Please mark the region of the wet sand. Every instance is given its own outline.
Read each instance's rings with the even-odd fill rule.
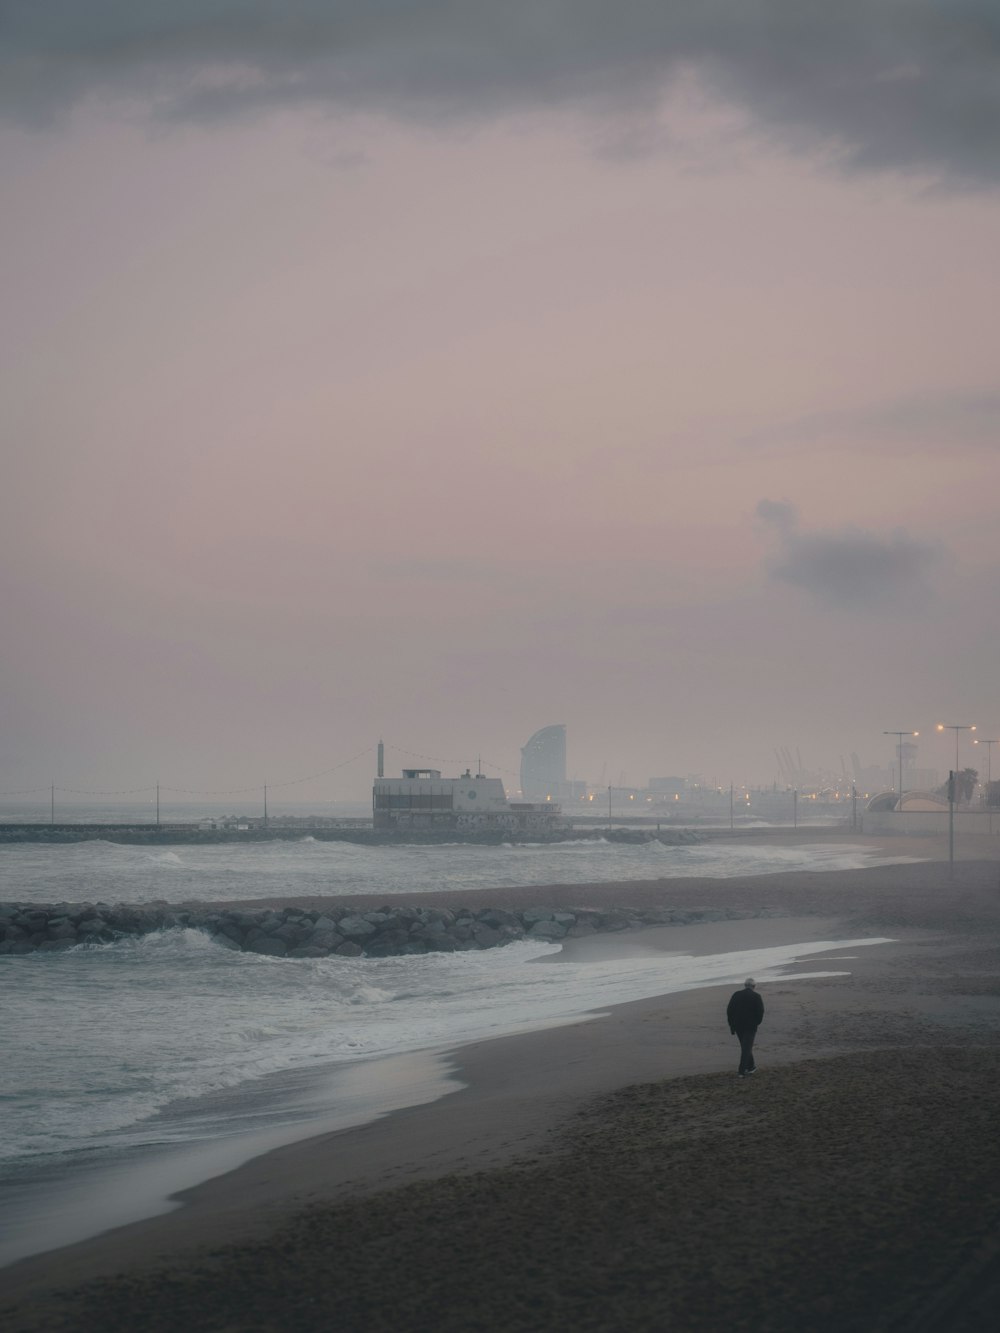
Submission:
[[[758,942],[891,936],[895,942],[817,957],[794,972],[849,974],[774,982],[762,988],[768,1014],[758,1040],[759,1074],[745,1081],[734,1077],[738,1052],[722,1018],[729,988],[713,988],[624,1005],[585,1023],[463,1047],[454,1057],[463,1090],[371,1124],[289,1145],[188,1192],[184,1209],[19,1263],[0,1274],[11,1330],[545,1329],[970,1330],[989,1327],[1000,1291],[1000,1150],[995,1129],[1000,1091],[1000,865],[985,860],[891,866],[858,871],[482,893],[492,902],[709,906],[756,914],[755,919],[580,940],[570,950],[727,949]]]

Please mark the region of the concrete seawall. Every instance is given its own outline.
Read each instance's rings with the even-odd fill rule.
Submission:
[[[602,932],[635,929],[651,925],[684,925],[746,915],[725,909],[559,910],[540,907],[516,912],[495,908],[429,908],[391,905],[361,912],[340,906],[317,912],[298,909],[224,910],[162,903],[143,905],[0,902],[0,955],[21,955],[98,945],[175,928],[202,930],[221,947],[282,957],[381,956],[476,950],[500,946],[518,939],[557,941]]]

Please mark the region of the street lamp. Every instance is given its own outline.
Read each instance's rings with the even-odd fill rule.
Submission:
[[[956,735],[956,744],[955,767],[954,771],[957,779],[959,768],[959,733],[963,730],[975,731],[977,727],[973,724],[937,724],[937,729],[940,733],[947,729],[954,730]]]
[[[987,767],[988,771],[987,782],[988,786],[991,781],[991,748],[993,744],[998,743],[997,739],[975,738],[973,742],[976,745],[983,744],[987,746]]]
[[[902,811],[902,806],[903,786],[902,782],[903,764],[903,736],[919,736],[919,731],[883,731],[883,734],[896,736],[898,740],[899,782],[899,788],[898,809]]]

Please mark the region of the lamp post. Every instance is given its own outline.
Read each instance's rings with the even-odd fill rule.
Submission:
[[[947,729],[954,730],[956,737],[955,766],[956,779],[959,771],[959,735],[962,730],[976,731],[976,724],[937,724],[937,729],[940,733]]]
[[[998,743],[997,739],[975,738],[973,742],[975,745],[984,744],[987,746],[987,789],[986,793],[987,807],[989,814],[989,833],[992,833],[992,807],[990,804],[990,794],[989,790],[991,783],[991,749],[993,744]]]
[[[919,736],[919,731],[883,731],[883,734],[896,736],[898,740],[899,784],[899,793],[897,809],[901,812],[902,808],[903,785],[902,781],[903,771],[903,736]]]

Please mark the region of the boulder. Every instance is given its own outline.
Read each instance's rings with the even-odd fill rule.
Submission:
[[[233,911],[226,914],[229,921],[245,930],[258,927],[262,918],[261,912],[239,911]]]
[[[519,919],[512,913],[503,909],[495,908],[488,908],[476,913],[478,921],[499,930],[503,927],[521,926]]]
[[[454,952],[458,947],[458,942],[446,933],[442,933],[426,940],[431,951],[438,952]]]
[[[296,947],[304,943],[312,933],[311,924],[307,926],[290,920],[271,933],[272,938],[284,940],[291,947]]]
[[[157,922],[149,912],[139,909],[118,908],[115,913],[113,920],[113,924],[116,931],[121,934],[141,935],[149,933],[156,928]]]
[[[393,914],[388,911],[383,910],[379,911],[370,911],[362,914],[362,918],[374,927],[378,928],[391,923],[394,919]]]
[[[354,940],[366,938],[375,933],[377,927],[360,915],[345,916],[339,923],[338,930],[340,934]]]
[[[472,936],[477,946],[482,949],[495,947],[504,942],[504,938],[500,931],[489,925],[479,922],[472,928]]]
[[[47,930],[50,941],[69,940],[75,941],[77,933],[76,927],[67,918],[57,918],[50,921]]]
[[[327,952],[334,950],[344,941],[344,937],[335,930],[326,928],[321,929],[317,927],[309,936],[303,947],[315,947]]]
[[[272,937],[261,932],[258,936],[247,942],[246,949],[253,952],[264,955],[285,956],[288,951],[288,946],[284,940]]]
[[[426,924],[437,922],[444,926],[451,926],[454,921],[454,913],[446,909],[432,908],[418,908],[415,914],[417,919]]]
[[[600,925],[602,914],[599,910],[588,908],[578,908],[574,910],[574,914],[577,924],[588,923],[596,929]]]

